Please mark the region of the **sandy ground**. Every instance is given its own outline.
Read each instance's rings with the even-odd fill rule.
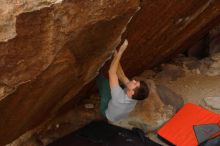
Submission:
[[[189,73],[185,73],[187,74],[183,77],[179,78],[175,81],[163,82],[163,84],[164,84],[177,93],[182,96],[185,102],[185,103],[190,102],[195,104],[200,105],[212,111],[220,114],[220,110],[216,110],[212,109],[205,105],[203,98],[208,97],[216,97],[216,96],[220,98],[220,76],[212,76],[214,77]]]

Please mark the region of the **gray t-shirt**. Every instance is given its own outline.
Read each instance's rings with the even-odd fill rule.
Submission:
[[[105,113],[106,113],[106,115],[107,119],[111,121],[111,122],[115,122],[122,119],[127,117],[129,113],[133,110],[137,102],[137,101],[132,99],[128,97],[123,89],[118,85],[111,89],[111,93],[112,97],[108,104],[108,107]]]

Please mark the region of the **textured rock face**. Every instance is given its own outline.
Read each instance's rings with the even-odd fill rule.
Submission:
[[[161,1],[149,0],[142,0],[141,3],[141,8],[136,15],[129,24],[127,28],[127,34],[129,42],[129,45],[125,55],[122,59],[122,63],[126,72],[131,76],[141,73],[144,69],[149,68],[163,61],[168,59],[172,56],[189,47],[193,42],[198,40],[202,38],[204,33],[208,33],[208,30],[219,23],[220,7],[220,1],[216,0],[191,0],[175,1],[165,0]]]
[[[130,19],[135,13],[138,7],[141,6],[141,10],[136,15],[127,28],[127,35],[129,42],[129,46],[122,61],[125,71],[131,75],[139,73],[178,52],[199,38],[213,26],[218,23],[218,19],[220,14],[220,1],[216,0],[192,0],[174,1],[166,0],[162,1],[148,0],[143,0],[140,5],[138,0],[62,0],[39,0],[33,1],[15,0],[1,2],[0,11],[1,16],[0,21],[0,111],[1,118],[0,123],[0,145],[8,143],[26,131],[45,121],[47,118],[55,114],[57,110],[70,100],[78,100],[75,96],[82,88],[86,83],[90,82],[104,62],[110,57],[114,48],[119,44],[121,35]]]
[[[95,1],[83,1],[79,0],[75,1],[65,1],[55,4],[56,1],[29,1],[18,1],[15,2],[24,2],[23,5],[16,6],[7,2],[1,8],[5,13],[8,9],[7,16],[10,14],[10,21],[4,21],[6,24],[4,31],[1,31],[1,41],[9,39],[7,42],[0,42],[0,49],[0,113],[1,117],[0,124],[0,145],[8,143],[26,131],[44,121],[49,117],[55,114],[60,107],[76,95],[78,91],[96,75],[98,70],[107,58],[109,58],[113,50],[120,41],[120,37],[132,15],[135,13],[139,5],[138,0],[120,1],[115,0]],[[16,25],[13,24],[16,14]],[[16,37],[13,29],[16,29]]]
[[[6,41],[15,37],[16,35],[16,29],[15,24],[16,26],[16,16],[17,16],[22,13],[27,12],[33,11],[44,8],[45,7],[49,7],[54,4],[62,2],[62,0],[35,0],[30,1],[24,0],[8,0],[6,1],[1,1],[0,10],[0,15],[3,16],[5,16],[0,18],[0,42],[5,41]]]

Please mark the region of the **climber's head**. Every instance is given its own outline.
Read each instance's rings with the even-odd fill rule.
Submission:
[[[126,84],[126,94],[133,99],[138,100],[142,100],[148,97],[149,91],[148,85],[143,81],[132,80],[130,81]]]

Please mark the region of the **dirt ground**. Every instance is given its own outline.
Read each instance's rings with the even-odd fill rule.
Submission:
[[[200,105],[212,111],[220,114],[220,110],[215,110],[206,106],[203,100],[203,98],[208,97],[219,97],[220,99],[220,75],[218,76],[210,76],[194,74],[190,73],[186,73],[184,77],[179,78],[175,81],[173,81],[162,83],[164,84],[183,97],[185,103],[190,102],[195,104]]]

